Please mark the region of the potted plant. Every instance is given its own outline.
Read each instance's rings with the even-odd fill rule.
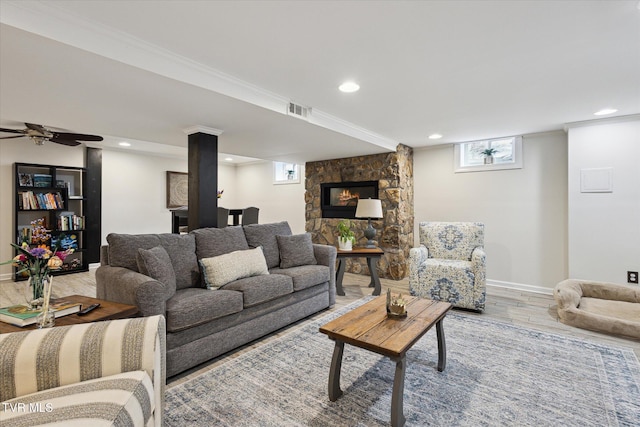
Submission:
[[[497,151],[497,150],[493,148],[487,148],[480,153],[485,156],[484,160],[484,164],[492,164],[493,162],[493,154],[498,152]]]
[[[342,250],[348,251],[352,250],[353,244],[355,241],[355,233],[351,229],[351,223],[348,219],[344,219],[339,222],[337,227],[338,233],[338,239],[339,249]]]

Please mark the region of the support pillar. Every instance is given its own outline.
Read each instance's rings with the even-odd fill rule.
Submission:
[[[217,227],[217,200],[218,178],[218,136],[223,132],[215,129],[197,127],[185,130],[188,134],[188,230],[206,227]]]

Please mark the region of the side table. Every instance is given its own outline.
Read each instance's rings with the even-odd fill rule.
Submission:
[[[346,258],[361,257],[366,257],[367,261],[367,265],[370,271],[371,279],[369,286],[374,288],[372,295],[380,295],[381,291],[381,284],[377,273],[376,266],[377,262],[384,253],[383,249],[377,248],[367,248],[355,247],[350,251],[345,251],[338,249],[337,254],[338,267],[336,275],[336,291],[338,295],[343,296],[345,295],[342,285],[343,278],[346,266]]]
[[[99,302],[100,306],[84,316],[79,316],[75,313],[55,319],[55,326],[60,326],[77,324],[134,317],[138,316],[138,310],[136,306],[98,299],[80,295],[63,296],[60,298],[73,302],[78,302],[82,304],[82,309]],[[0,322],[0,334],[4,333],[17,332],[35,329],[37,328],[36,324],[29,325],[24,327],[15,326],[4,322]]]

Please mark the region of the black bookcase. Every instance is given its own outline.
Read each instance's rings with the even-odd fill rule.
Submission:
[[[79,167],[59,166],[23,163],[14,163],[14,174],[15,203],[14,210],[14,243],[19,245],[26,242],[32,246],[43,243],[52,248],[64,249],[72,247],[75,251],[66,258],[62,269],[54,272],[54,275],[65,274],[88,270],[90,260],[87,254],[88,239],[86,235],[86,230],[93,219],[87,215],[88,200],[86,196],[87,192],[87,172],[85,168]],[[32,242],[32,221],[42,219],[50,237],[47,242]],[[14,268],[14,280],[24,280],[28,277],[23,274],[18,275]]]

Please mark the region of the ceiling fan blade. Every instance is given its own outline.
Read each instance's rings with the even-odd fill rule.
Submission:
[[[76,141],[71,139],[59,139],[54,137],[49,139],[47,139],[51,142],[68,146],[76,146],[81,145],[81,142]]]
[[[90,141],[102,141],[103,137],[95,135],[79,134],[74,133],[52,132],[54,136],[50,139],[63,140],[69,140]]]
[[[25,123],[25,124],[27,128],[38,132],[42,134],[46,134],[47,132],[47,131],[42,125],[27,123]]]
[[[27,136],[25,135],[16,135],[14,136],[0,137],[0,139],[8,139],[21,138]]]
[[[15,133],[26,134],[26,131],[24,130],[12,129],[0,128],[0,132]]]

